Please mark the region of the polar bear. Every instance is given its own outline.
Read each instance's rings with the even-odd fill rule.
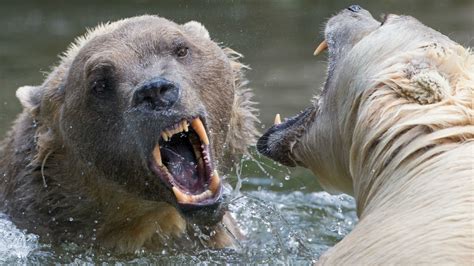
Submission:
[[[298,115],[283,122],[278,121],[258,141],[257,147],[260,152],[285,165],[307,167],[316,175],[322,187],[331,192],[343,192],[355,196],[359,221],[353,231],[321,257],[319,263],[331,265],[412,264],[471,264],[474,260],[474,96],[474,57],[472,51],[461,46],[442,34],[424,25],[411,16],[387,15],[381,23],[359,6],[353,5],[329,19],[325,28],[325,39],[315,53],[328,49],[329,58],[327,79],[322,94],[314,98],[313,105]]]

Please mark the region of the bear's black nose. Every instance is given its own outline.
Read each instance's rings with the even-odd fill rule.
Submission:
[[[133,98],[133,105],[136,106],[143,104],[150,106],[154,110],[165,110],[170,108],[178,101],[180,94],[180,88],[173,83],[165,79],[161,78],[155,78],[140,86],[135,92]]]
[[[347,9],[353,12],[359,12],[362,8],[358,5],[352,5],[347,8]]]

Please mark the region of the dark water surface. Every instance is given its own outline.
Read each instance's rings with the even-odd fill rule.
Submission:
[[[283,117],[292,115],[308,105],[313,94],[318,92],[323,83],[326,69],[325,56],[316,58],[312,56],[315,47],[322,39],[320,33],[326,20],[333,14],[352,3],[348,1],[292,1],[288,0],[272,1],[34,1],[2,1],[0,6],[0,136],[4,136],[16,115],[21,109],[14,95],[17,88],[23,85],[36,85],[41,83],[44,76],[58,60],[57,55],[64,51],[74,38],[84,33],[86,27],[92,27],[99,23],[142,14],[158,14],[179,23],[195,20],[202,22],[208,29],[213,39],[244,54],[244,62],[252,68],[247,75],[255,92],[261,113],[262,131],[272,122],[275,113],[281,113]],[[0,217],[0,258],[0,263],[23,262],[91,262],[96,261],[127,262],[249,262],[276,263],[309,262],[338,241],[350,230],[356,221],[353,200],[345,196],[330,196],[324,193],[315,193],[319,188],[311,174],[304,169],[287,169],[254,155],[254,159],[245,160],[241,167],[244,197],[236,199],[231,206],[251,239],[245,243],[242,253],[208,251],[198,254],[173,254],[173,250],[160,254],[143,254],[136,258],[117,258],[103,259],[87,253],[74,254],[74,248],[68,247],[60,252],[38,244],[36,237],[19,231],[4,217]],[[360,5],[369,10],[376,17],[383,13],[408,14],[466,46],[474,46],[474,1],[416,1],[384,0],[380,1],[359,1]],[[237,179],[234,175],[230,182],[235,186]],[[267,215],[268,220],[262,222],[262,213]]]

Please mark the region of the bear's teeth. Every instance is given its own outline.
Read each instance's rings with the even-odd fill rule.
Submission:
[[[168,129],[166,129],[163,131],[162,131],[161,135],[164,140],[167,141],[171,140],[172,136],[173,136],[184,131],[184,132],[188,132],[189,126],[188,122],[184,120],[174,125]]]
[[[204,145],[209,145],[209,140],[206,131],[202,122],[198,117],[191,122],[191,125],[195,132],[197,133],[201,140]]]
[[[200,194],[192,196],[192,197],[195,202],[197,201],[201,201],[205,199],[209,198],[214,194],[209,190],[207,190],[205,191]]]
[[[169,138],[172,139],[170,138],[176,134],[178,130],[176,128],[172,128],[174,129],[168,130],[168,131]]]
[[[184,131],[184,128],[183,123],[180,123],[179,126],[179,131],[180,133]]]
[[[214,170],[212,176],[211,175],[209,186],[209,190],[213,193],[211,194],[216,194],[218,189],[220,185],[220,178],[218,174],[217,170]]]
[[[162,137],[164,141],[168,141],[168,135],[163,131],[161,134]]]
[[[164,141],[170,141],[173,135],[183,132],[188,132],[189,130],[189,123],[185,120],[184,120],[171,127],[171,129],[165,129],[165,130],[161,132],[161,137],[162,137]],[[209,140],[206,131],[202,122],[198,117],[191,122],[191,126],[195,131],[198,135],[201,141],[204,145],[209,145]]]
[[[314,52],[313,55],[316,56],[328,48],[328,44],[326,40],[323,40],[317,47]]]
[[[274,125],[278,125],[281,124],[281,119],[280,114],[276,114],[274,121]]]
[[[174,193],[176,198],[179,203],[191,203],[192,201],[192,196],[184,193],[176,187],[174,186],[172,187],[173,193]]]
[[[182,122],[182,127],[185,132],[188,132],[189,128],[188,129],[189,125],[188,122],[184,120]]]
[[[158,166],[163,166],[162,160],[161,158],[161,154],[159,145],[156,145],[153,151],[153,155],[154,159]]]
[[[207,190],[197,195],[193,195],[187,194],[183,192],[179,189],[177,187],[173,186],[172,188],[173,192],[175,195],[178,202],[183,204],[192,203],[198,202],[206,199],[211,197],[214,194],[209,190]]]

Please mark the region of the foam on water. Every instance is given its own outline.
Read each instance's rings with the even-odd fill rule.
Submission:
[[[28,261],[28,256],[32,254],[36,250],[40,247],[39,241],[37,236],[33,234],[29,234],[19,229],[10,221],[6,215],[0,213],[0,264],[19,263],[23,263]]]

